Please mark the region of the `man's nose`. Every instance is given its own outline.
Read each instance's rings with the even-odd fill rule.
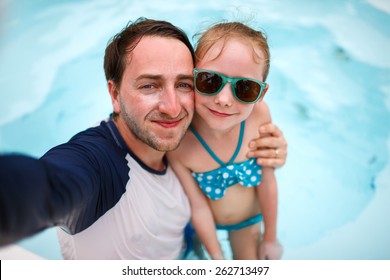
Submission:
[[[165,88],[161,94],[160,98],[159,111],[173,118],[177,117],[180,114],[181,110],[181,106],[178,94],[174,88]]]

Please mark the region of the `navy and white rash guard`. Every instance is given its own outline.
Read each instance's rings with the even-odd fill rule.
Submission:
[[[127,146],[111,119],[76,135],[68,142],[53,148],[38,160],[24,156],[13,155],[0,157],[0,244],[7,244],[51,226],[59,226],[58,234],[62,252],[65,259],[175,259],[179,257],[183,246],[184,229],[190,218],[190,209],[188,200],[173,170],[166,163],[167,169],[160,171],[148,168]]]

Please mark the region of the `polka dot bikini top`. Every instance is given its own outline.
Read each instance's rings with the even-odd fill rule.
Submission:
[[[247,161],[235,163],[233,162],[237,156],[242,144],[242,141],[245,128],[245,122],[242,122],[240,128],[240,133],[237,147],[232,157],[228,163],[225,163],[217,157],[204,140],[191,125],[189,128],[203,146],[213,158],[217,162],[222,166],[213,170],[202,173],[194,172],[192,174],[202,190],[211,200],[218,200],[224,196],[227,188],[238,183],[246,187],[252,187],[256,186],[261,182],[262,172],[262,167],[257,164],[255,158],[248,159]]]

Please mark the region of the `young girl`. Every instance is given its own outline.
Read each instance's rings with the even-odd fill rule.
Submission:
[[[192,212],[192,224],[209,254],[214,259],[224,259],[215,229],[226,229],[229,233],[229,237],[234,259],[280,259],[283,250],[276,238],[277,209],[277,185],[273,168],[263,168],[257,164],[254,158],[248,160],[245,155],[249,152],[248,143],[251,139],[256,138],[259,125],[272,121],[268,107],[262,100],[269,87],[265,82],[269,69],[270,54],[267,42],[263,34],[241,23],[234,22],[214,25],[200,36],[196,50],[196,66],[194,70],[195,92],[195,113],[191,126],[178,149],[168,155],[171,163],[183,186],[190,200]],[[261,234],[260,221],[264,221],[264,233]]]

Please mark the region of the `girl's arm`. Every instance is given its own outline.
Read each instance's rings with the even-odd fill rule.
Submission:
[[[284,165],[286,161],[287,155],[287,142],[284,136],[282,131],[269,119],[269,121],[260,123],[258,126],[259,137],[250,141],[249,146],[251,150],[248,154],[248,158],[252,158],[254,157],[258,158],[257,162],[261,165],[265,167],[269,167],[278,168]],[[254,106],[253,114],[257,114],[266,111],[269,115],[269,110],[267,104],[263,101]]]
[[[264,231],[262,241],[265,242],[276,242],[277,238],[276,228],[277,220],[277,200],[278,196],[277,191],[277,185],[276,180],[273,168],[267,167],[262,169],[262,180],[260,184],[257,188],[257,192],[260,205],[263,216],[264,224]]]
[[[189,199],[191,207],[191,217],[192,223],[202,243],[205,247],[212,259],[224,259],[224,257],[217,236],[214,218],[206,198],[192,176],[191,172],[177,160],[170,160],[171,165],[179,179]]]
[[[257,192],[260,205],[263,216],[264,226],[264,231],[261,244],[259,250],[259,259],[280,259],[282,255],[283,251],[282,247],[279,243],[277,239],[277,200],[278,196],[277,191],[277,185],[275,176],[273,168],[267,167],[268,168],[263,168],[261,184],[257,188]]]
[[[277,218],[278,196],[277,183],[273,167],[262,164],[263,165],[262,174],[262,179],[260,184],[257,188],[257,193],[261,211],[263,215],[264,229],[261,245],[259,249],[259,259],[280,259],[282,254],[282,248],[277,240]],[[252,117],[254,117],[255,123],[254,127],[261,127],[261,124],[266,123],[271,123],[271,117],[269,109],[266,103],[262,102],[256,106]]]

